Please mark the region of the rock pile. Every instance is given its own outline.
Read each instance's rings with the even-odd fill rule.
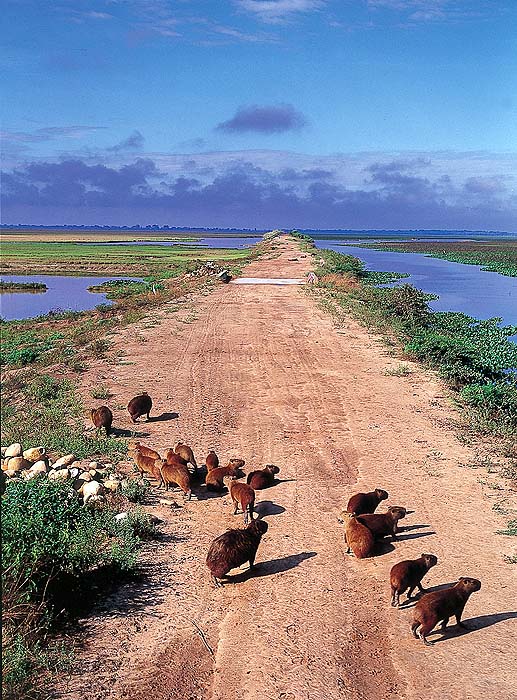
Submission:
[[[197,277],[214,276],[218,277],[221,281],[225,282],[231,280],[231,275],[228,270],[222,267],[213,261],[206,261],[204,264],[200,265],[197,269],[192,272],[187,274],[187,277]]]

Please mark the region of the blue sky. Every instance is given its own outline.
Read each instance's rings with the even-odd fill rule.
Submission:
[[[517,3],[513,0],[65,0],[45,4],[36,0],[4,0],[2,41],[3,149],[3,221],[11,223],[160,224],[195,226],[274,226],[366,228],[446,228],[517,229]]]

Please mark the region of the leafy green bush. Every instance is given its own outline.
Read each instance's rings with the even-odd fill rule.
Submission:
[[[5,365],[24,366],[33,363],[42,355],[46,352],[56,347],[57,342],[63,338],[62,334],[58,332],[48,332],[43,329],[35,331],[27,330],[19,330],[16,324],[10,325],[8,321],[1,324],[2,345],[0,351],[0,364]]]
[[[472,384],[462,388],[461,397],[468,406],[473,407],[482,418],[487,426],[494,423],[504,423],[508,429],[517,429],[517,379],[514,375],[505,380],[488,384]]]
[[[132,479],[122,483],[121,492],[129,501],[137,503],[143,502],[150,489],[150,482],[145,479]]]
[[[316,271],[317,275],[320,276],[335,274],[349,274],[357,278],[365,277],[366,273],[364,269],[364,263],[360,260],[350,255],[342,254],[332,250],[321,249],[319,251],[324,262]]]
[[[409,284],[404,284],[400,286],[383,290],[383,296],[387,312],[401,319],[404,325],[410,327],[420,326],[421,327],[427,327],[429,323],[431,313],[427,302],[428,298],[425,293]]]

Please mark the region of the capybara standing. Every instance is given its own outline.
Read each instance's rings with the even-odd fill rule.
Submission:
[[[276,465],[267,465],[261,470],[256,470],[248,474],[247,479],[247,483],[254,489],[264,489],[274,485],[275,479],[275,474],[278,474],[280,470]]]
[[[245,476],[244,472],[239,468],[234,467],[229,465],[225,467],[219,467],[208,472],[206,479],[206,486],[209,491],[222,491],[224,488],[223,478],[227,476],[231,476],[237,478],[241,478]]]
[[[101,406],[95,409],[91,409],[91,417],[92,421],[98,432],[101,428],[105,428],[106,436],[110,435],[113,419],[113,415],[110,409],[106,406]]]
[[[186,496],[189,501],[192,494],[190,478],[190,473],[188,469],[185,465],[179,463],[171,464],[164,460],[163,461],[160,466],[161,481],[160,486],[163,484],[168,492],[170,484],[179,486]]]
[[[349,512],[354,513],[358,516],[367,513],[374,513],[380,502],[388,498],[388,492],[382,489],[375,489],[373,492],[359,493],[352,496],[349,501],[346,510]]]
[[[176,443],[174,448],[174,452],[182,458],[187,463],[191,463],[197,473],[198,466],[194,456],[193,450],[187,445],[180,441]]]
[[[146,414],[147,421],[149,421],[149,416],[152,405],[152,400],[147,392],[143,392],[143,393],[131,399],[127,405],[127,409],[130,415],[132,422],[136,423],[138,418]]]
[[[366,526],[362,524],[355,518],[354,514],[345,511],[341,514],[345,527],[345,540],[348,546],[347,553],[352,550],[355,556],[360,559],[371,556],[373,553],[375,541],[373,534]]]
[[[392,597],[391,604],[394,607],[399,607],[400,603],[400,595],[407,591],[407,599],[410,599],[415,588],[417,587],[421,593],[425,592],[421,584],[422,579],[429,569],[437,564],[437,556],[430,554],[422,554],[419,559],[411,560],[404,560],[393,566],[390,573],[390,581]]]
[[[146,455],[136,449],[131,455],[142,477],[143,477],[145,473],[149,474],[158,480],[160,486],[162,482],[162,478],[160,469],[163,461],[159,455],[156,457]]]
[[[253,520],[253,514],[255,499],[255,492],[253,488],[247,484],[237,481],[233,476],[225,476],[223,479],[223,483],[227,486],[234,505],[234,515],[238,514],[238,507],[240,504],[244,517],[244,524],[247,525],[249,515],[249,519]]]
[[[219,467],[219,459],[217,455],[214,450],[210,450],[207,456],[205,461],[206,467],[208,472]]]
[[[152,449],[144,445],[137,441],[133,441],[135,442],[130,442],[128,451],[131,456],[134,452],[138,452],[146,457],[150,457],[156,459],[161,459],[159,453]]]
[[[228,530],[213,541],[208,551],[206,563],[211,572],[216,587],[221,585],[218,580],[226,576],[230,570],[239,566],[249,561],[250,570],[253,568],[257,550],[262,537],[268,531],[268,524],[262,520],[252,520],[245,529],[232,529]]]
[[[380,514],[364,514],[357,517],[358,522],[366,526],[373,534],[377,538],[381,538],[391,534],[393,540],[395,540],[398,529],[398,521],[406,516],[406,508],[398,506],[391,506],[386,513]]]
[[[414,637],[422,639],[426,645],[433,645],[426,638],[438,622],[442,622],[442,632],[444,632],[450,617],[455,616],[458,626],[468,629],[460,620],[466,603],[472,593],[481,589],[481,583],[478,579],[462,576],[454,586],[441,590],[428,593],[418,600],[415,606],[411,628]]]

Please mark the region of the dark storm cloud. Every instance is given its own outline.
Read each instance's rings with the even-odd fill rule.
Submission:
[[[253,105],[240,107],[232,118],[219,124],[215,129],[227,133],[254,132],[270,134],[296,130],[301,129],[306,123],[305,117],[291,105],[287,104],[281,104],[277,105],[265,106]]]

